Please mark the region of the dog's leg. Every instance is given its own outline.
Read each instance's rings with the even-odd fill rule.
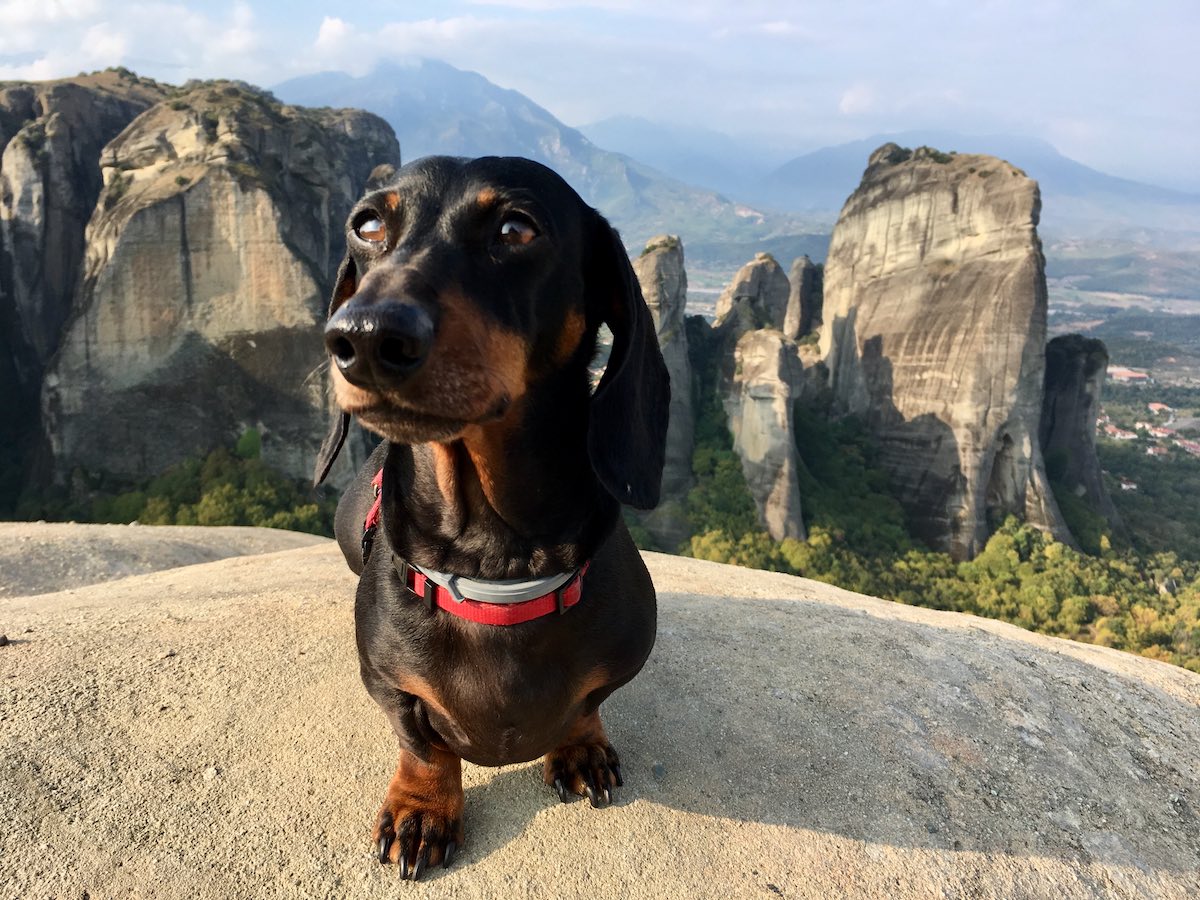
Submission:
[[[598,709],[576,720],[562,744],[544,758],[544,782],[556,790],[562,802],[568,802],[569,793],[587,797],[594,809],[611,802],[613,789],[623,784],[618,755],[609,742],[600,719]]]
[[[424,760],[402,747],[397,768],[389,784],[384,802],[378,815],[374,836],[381,863],[392,862],[399,864],[401,878],[418,879],[425,869],[440,863],[445,867],[449,865],[457,848],[463,841],[462,818],[464,796],[461,781],[461,759],[452,753],[430,747],[428,761]]]

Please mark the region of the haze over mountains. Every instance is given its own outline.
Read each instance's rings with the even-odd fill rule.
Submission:
[[[1200,238],[1200,196],[1105,174],[1062,155],[1049,142],[1029,136],[998,134],[976,135],[944,130],[917,130],[879,134],[786,158],[777,151],[706,129],[656,123],[642,118],[616,117],[579,128],[596,144],[626,154],[685,181],[705,185],[768,209],[808,212],[832,221],[861,178],[870,153],[888,141],[910,147],[925,145],[963,153],[984,153],[1008,160],[1040,183],[1043,199],[1043,228],[1053,236],[1114,237],[1134,229],[1194,232],[1192,239]]]

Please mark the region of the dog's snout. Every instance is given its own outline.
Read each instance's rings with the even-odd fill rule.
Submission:
[[[416,302],[405,300],[386,300],[361,309],[350,303],[340,309],[329,321],[325,329],[325,344],[335,364],[348,381],[358,386],[368,388],[383,388],[394,387],[418,370],[427,358],[434,339],[434,324],[429,314]]]

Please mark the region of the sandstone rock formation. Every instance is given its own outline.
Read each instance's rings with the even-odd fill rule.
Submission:
[[[662,480],[662,501],[657,509],[641,517],[642,523],[654,536],[662,548],[674,551],[688,536],[688,525],[684,515],[684,500],[693,483],[692,464],[694,421],[692,405],[692,378],[685,322],[687,287],[683,245],[677,236],[662,235],[651,239],[633,266],[656,326],[659,343],[670,376],[672,388],[665,463]]]
[[[84,231],[101,189],[100,152],[134,117],[167,94],[163,86],[119,69],[75,78],[36,83],[8,83],[0,88],[0,361],[0,444],[13,456],[4,462],[14,464],[37,429],[38,395],[45,366],[58,347],[61,330],[69,314],[84,255]]]
[[[863,417],[881,444],[882,459],[920,537],[960,558],[972,556],[1006,515],[1015,514],[1070,542],[1045,474],[1037,437],[1041,415],[1047,299],[1041,246],[1036,230],[1040,206],[1037,184],[1011,165],[991,157],[943,154],[922,147],[911,154],[891,143],[875,151],[860,186],[846,203],[835,229],[825,270],[824,319],[820,342],[837,408]]]
[[[722,368],[718,388],[746,480],[764,526],[775,540],[804,537],[797,469],[796,438],[793,427],[793,404],[800,397],[804,376],[796,344],[783,333],[791,293],[787,276],[770,254],[761,253],[740,269],[718,300],[714,336]]]
[[[730,284],[719,297],[716,306],[715,326],[735,329],[738,334],[757,328],[783,329],[789,301],[790,289],[787,276],[773,257],[766,253],[758,253],[754,259],[739,270]]]
[[[397,753],[387,723],[360,683],[350,602],[355,580],[332,541],[321,546],[164,571],[66,592],[0,601],[0,621],[13,642],[0,649],[0,798],[0,882],[13,897],[338,898],[421,897],[638,898],[980,898],[986,900],[1184,899],[1200,895],[1200,676],[1106,648],[1044,637],[989,620],[883,602],[803,579],[655,554],[646,555],[659,595],[659,640],[645,669],[601,707],[608,733],[621,755],[625,781],[612,808],[595,812],[583,800],[563,805],[542,782],[539,761],[492,770],[465,764],[467,841],[452,866],[398,887],[395,869],[377,863],[368,833]]]
[[[824,265],[814,263],[806,254],[794,260],[789,278],[790,290],[783,328],[784,335],[791,340],[797,340],[819,330],[822,323]]]
[[[0,90],[0,144],[3,148],[0,178],[0,251],[7,256],[1,295],[15,310],[20,336],[40,365],[55,351],[61,326],[67,317],[84,250],[84,229],[101,190],[100,152],[135,116],[166,95],[166,89],[154,82],[112,71],[57,81],[8,85]]]
[[[746,331],[737,341],[733,353],[733,374],[728,383],[723,399],[735,450],[739,455],[748,486],[762,520],[773,539],[805,538],[798,478],[798,461],[793,421],[793,404],[799,393],[804,375],[795,344],[773,329]]]
[[[1123,531],[1124,527],[1104,485],[1096,450],[1095,433],[1103,384],[1109,359],[1107,349],[1102,341],[1071,334],[1054,338],[1047,345],[1043,403],[1039,431],[1039,442],[1050,476],[1085,499],[1090,507],[1105,518],[1114,529]]]
[[[263,457],[273,467],[298,477],[307,476],[329,418],[319,327],[343,245],[343,221],[375,165],[400,161],[392,130],[374,115],[348,110],[305,110],[280,105],[267,94],[233,82],[197,83],[139,116],[102,154],[104,188],[88,228],[85,270],[59,354],[46,377],[42,398],[44,429],[60,475],[75,466],[132,478],[158,470],[196,451],[229,443],[251,425],[264,433]]]

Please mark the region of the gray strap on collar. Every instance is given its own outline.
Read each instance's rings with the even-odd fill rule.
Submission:
[[[576,575],[575,571],[534,579],[484,580],[473,579],[416,566],[409,562],[409,566],[448,591],[457,603],[469,599],[485,603],[512,604],[527,601],[549,594],[568,582]]]

